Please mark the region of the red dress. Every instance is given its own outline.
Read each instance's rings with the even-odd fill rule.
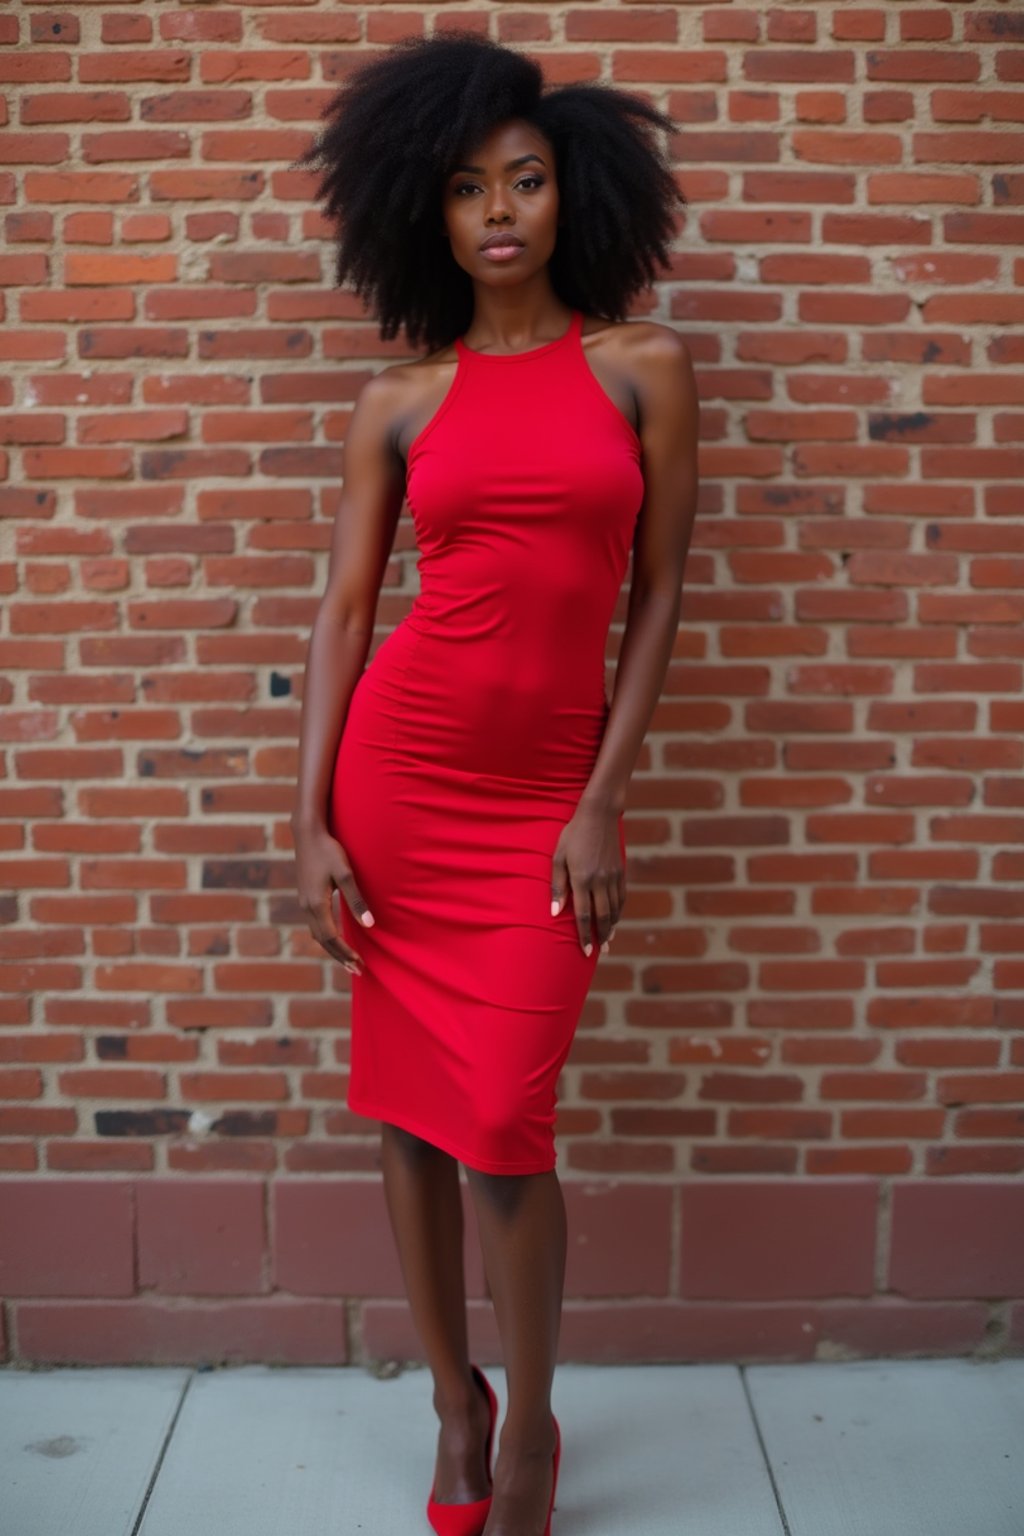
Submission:
[[[419,548],[420,590],[408,614],[380,645],[353,691],[338,750],[331,794],[331,823],[376,923],[366,929],[341,900],[343,935],[364,960],[364,972],[351,980],[351,1054],[347,1106],[354,1112],[405,1128],[483,1172],[528,1173],[554,1169],[556,1088],[601,951],[585,956],[578,939],[571,890],[557,918],[550,911],[553,852],[592,771],[607,719],[605,646],[644,492],[639,438],[592,373],[581,342],[582,312],[575,310],[564,336],[521,354],[488,356],[456,340],[457,368],[446,397],[409,447],[406,490]]]

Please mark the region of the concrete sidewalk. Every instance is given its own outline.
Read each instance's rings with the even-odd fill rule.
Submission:
[[[558,1366],[552,1400],[563,1431],[563,1456],[551,1536],[1024,1536],[1024,1359],[986,1363],[946,1360],[751,1365]],[[432,1536],[424,1513],[437,1441],[429,1373],[420,1366],[381,1378],[361,1368],[275,1368],[251,1366],[210,1370],[179,1368],[0,1369],[0,1536]],[[504,1408],[504,1371],[482,1362]]]

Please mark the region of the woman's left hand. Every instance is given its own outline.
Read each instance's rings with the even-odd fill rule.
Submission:
[[[571,886],[578,935],[585,954],[591,953],[593,937],[591,903],[596,921],[596,938],[605,951],[618,922],[626,898],[625,871],[621,850],[618,811],[581,802],[573,816],[563,829],[553,856],[551,897],[553,917],[561,911]]]

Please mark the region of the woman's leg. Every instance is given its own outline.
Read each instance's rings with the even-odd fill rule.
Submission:
[[[488,1174],[466,1168],[480,1229],[484,1260],[502,1342],[508,1386],[508,1404],[494,1476],[494,1499],[483,1536],[541,1536],[550,1502],[555,1438],[551,1414],[551,1391],[558,1349],[567,1244],[564,1197],[555,1171],[521,1176]]]
[[[490,1419],[488,1402],[471,1373],[468,1349],[463,1251],[464,1224],[459,1184],[459,1164],[453,1157],[411,1133],[385,1122],[382,1127],[382,1161],[386,1201],[414,1323],[423,1345],[434,1380],[433,1404],[441,1422],[437,1452],[435,1496],[440,1502],[470,1502],[487,1496],[491,1489],[484,1454]]]

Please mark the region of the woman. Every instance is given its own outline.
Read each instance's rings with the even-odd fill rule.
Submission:
[[[674,124],[645,101],[596,84],[547,90],[533,60],[468,32],[404,41],[355,70],[326,113],[327,126],[303,161],[323,172],[318,193],[340,225],[338,271],[374,308],[384,339],[403,331],[428,354],[378,371],[360,391],[344,441],[344,479],[324,596],[313,629],[305,680],[294,831],[299,893],[315,939],[352,973],[349,1109],[381,1121],[385,1195],[413,1316],[431,1371],[440,1434],[427,1518],[442,1536],[538,1536],[549,1531],[561,1442],[551,1408],[566,1251],[565,1205],[554,1167],[555,1089],[600,952],[607,950],[625,902],[623,812],[629,782],[671,658],[696,497],[697,398],[688,351],[670,326],[620,318],[667,258],[680,194],[650,135]],[[459,1163],[466,1166],[507,1368],[508,1406],[491,1481],[496,1401],[488,1379],[468,1357]],[[400,508],[407,495],[418,539],[420,590],[408,614],[365,665]],[[633,568],[626,628],[611,702],[604,684],[605,642],[632,546]]]

